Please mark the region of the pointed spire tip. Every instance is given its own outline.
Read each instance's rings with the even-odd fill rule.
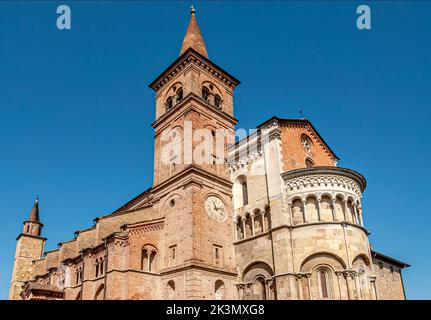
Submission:
[[[196,12],[194,6],[191,6],[191,16],[186,32],[180,52],[180,56],[191,47],[193,49],[208,59],[208,55],[204,41],[201,33],[195,16]]]

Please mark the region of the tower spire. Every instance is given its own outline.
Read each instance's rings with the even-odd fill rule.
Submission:
[[[29,216],[28,221],[35,222],[36,222],[40,223],[39,214],[39,208],[38,201],[39,197],[37,196],[35,200],[34,204]]]
[[[208,59],[208,54],[206,48],[205,43],[201,34],[196,18],[196,11],[194,7],[195,6],[191,6],[191,16],[189,24],[185,35],[180,53],[180,57],[187,49],[191,48],[193,49]]]

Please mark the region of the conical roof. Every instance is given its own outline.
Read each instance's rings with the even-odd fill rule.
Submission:
[[[185,35],[180,53],[180,56],[191,47],[193,49],[208,59],[208,55],[205,44],[196,19],[195,14],[195,10],[192,6],[191,13],[191,18]]]

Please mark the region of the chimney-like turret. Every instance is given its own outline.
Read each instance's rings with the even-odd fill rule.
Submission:
[[[21,296],[22,288],[26,281],[32,280],[32,275],[33,261],[42,258],[44,248],[45,240],[41,235],[43,225],[40,221],[39,212],[39,202],[37,197],[29,216],[28,220],[24,221],[24,225],[23,232],[18,236],[12,276],[9,297],[10,300],[22,300]]]

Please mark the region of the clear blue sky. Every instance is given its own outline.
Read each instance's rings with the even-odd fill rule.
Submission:
[[[367,179],[368,185],[363,198],[364,220],[371,233],[371,242],[376,250],[411,264],[404,274],[407,298],[431,299],[430,200],[430,171],[426,164],[430,157],[431,49],[431,2],[425,2],[273,2],[195,2],[198,20],[211,59],[243,82],[236,90],[235,111],[241,127],[251,128],[274,115],[281,117],[299,117],[298,109],[302,109],[341,160],[338,165],[360,171]],[[154,95],[147,85],[177,57],[189,18],[189,2],[66,2],[72,8],[72,31],[56,30],[56,8],[59,2],[1,2],[0,7],[0,232],[0,298],[7,298],[16,240],[30,211],[36,194],[40,194],[40,208],[48,250],[55,249],[58,242],[73,238],[74,231],[91,226],[93,218],[113,211],[152,184],[153,131],[149,124],[154,120]],[[369,3],[372,10],[372,31],[359,31],[356,27],[356,6]]]

